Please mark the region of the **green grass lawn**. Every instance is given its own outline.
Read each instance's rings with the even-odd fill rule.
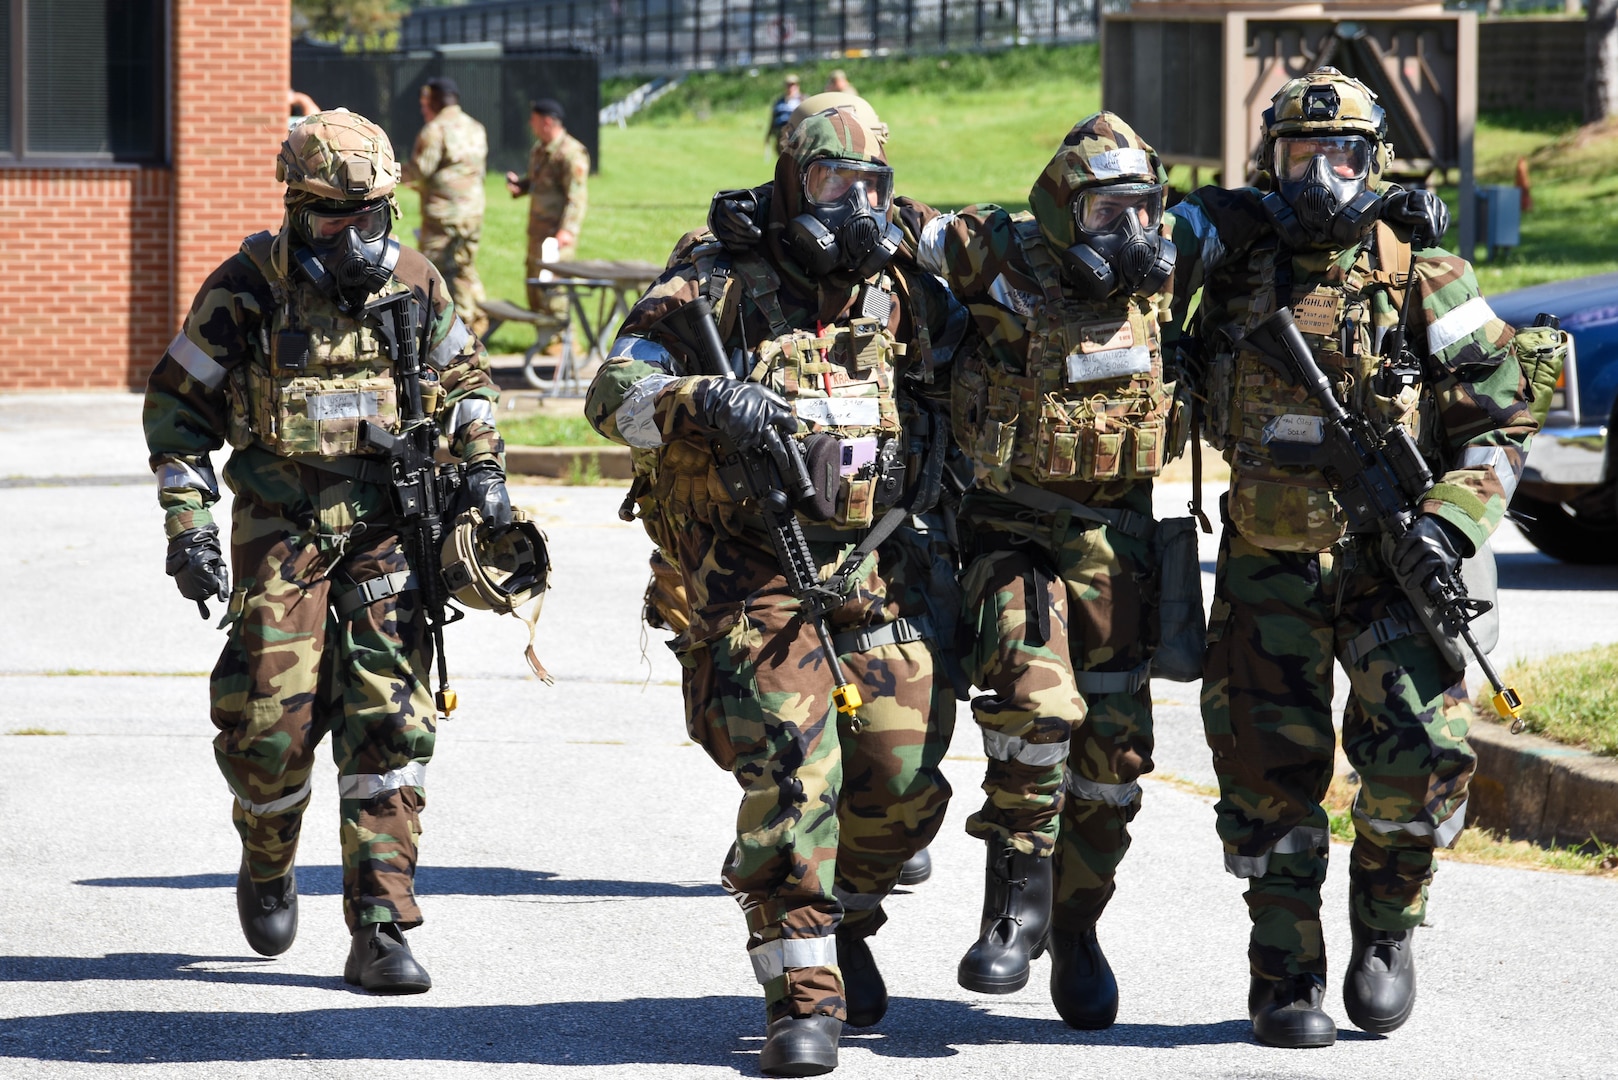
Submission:
[[[1601,755],[1618,756],[1618,645],[1609,645],[1512,666],[1505,674],[1505,681],[1519,690],[1526,704],[1523,716],[1528,730],[1569,745],[1579,746]],[[1480,695],[1479,708],[1485,716],[1495,717],[1486,692]]]
[[[502,418],[499,423],[500,434],[508,444],[535,446],[607,446],[612,444],[595,432],[583,416],[554,416],[541,413],[513,419]]]

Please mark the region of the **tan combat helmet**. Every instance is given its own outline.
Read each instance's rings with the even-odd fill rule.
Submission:
[[[1285,83],[1275,95],[1269,108],[1262,114],[1263,140],[1256,163],[1265,173],[1274,170],[1273,155],[1276,137],[1305,135],[1358,134],[1367,138],[1374,150],[1368,186],[1373,187],[1393,155],[1393,148],[1386,142],[1387,126],[1385,111],[1377,102],[1377,95],[1362,83],[1332,67],[1323,67]]]
[[[807,116],[830,109],[846,109],[852,111],[862,124],[871,129],[884,146],[889,137],[889,127],[882,122],[872,104],[861,96],[843,92],[829,91],[804,98],[788,119],[786,127],[790,133]]]
[[[289,202],[299,193],[330,201],[362,202],[390,196],[400,180],[401,170],[388,137],[378,125],[357,114],[341,108],[314,114],[294,128],[283,143],[276,164],[276,179],[287,184]]]

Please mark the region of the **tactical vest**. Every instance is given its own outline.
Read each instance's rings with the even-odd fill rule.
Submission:
[[[229,437],[231,445],[239,450],[255,442],[282,456],[342,457],[356,453],[359,422],[368,421],[396,433],[399,429],[399,412],[392,360],[379,333],[342,312],[333,301],[299,274],[283,275],[275,268],[271,253],[274,235],[263,231],[247,238],[241,248],[268,282],[275,304],[252,343],[250,360],[231,371]],[[407,289],[395,278],[383,296]]]
[[[1249,541],[1268,550],[1311,552],[1326,551],[1345,534],[1347,521],[1314,457],[1323,439],[1323,411],[1289,378],[1280,374],[1254,350],[1233,344],[1281,307],[1288,305],[1339,401],[1350,411],[1407,427],[1430,463],[1437,459],[1435,400],[1426,385],[1421,364],[1391,364],[1376,354],[1384,336],[1396,323],[1410,263],[1410,248],[1380,223],[1366,244],[1340,252],[1284,252],[1274,239],[1252,250],[1243,266],[1204,293],[1204,304],[1226,301],[1222,311],[1210,306],[1203,325],[1215,331],[1218,343],[1210,364],[1206,424],[1208,440],[1223,451],[1232,473],[1227,510],[1232,525]]]
[[[1164,385],[1157,308],[1146,298],[1093,302],[1072,298],[1062,287],[1060,265],[1030,215],[1017,215],[1014,228],[1021,250],[1043,293],[1027,321],[1028,349],[1022,373],[1004,370],[985,347],[962,359],[952,387],[952,425],[957,443],[973,462],[978,482],[994,490],[1008,491],[1012,482],[1093,481],[1146,478],[1159,474],[1169,453],[1173,389]]]

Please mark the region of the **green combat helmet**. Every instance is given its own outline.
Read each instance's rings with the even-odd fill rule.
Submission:
[[[889,219],[893,193],[893,174],[886,161],[882,135],[853,107],[827,109],[804,117],[792,130],[777,166],[777,190],[786,195],[785,209],[790,216],[782,239],[787,252],[812,278],[843,277],[861,281],[879,272],[895,255],[903,234]]]
[[[387,286],[399,256],[399,242],[388,235],[398,210],[393,194],[402,172],[383,129],[360,115],[339,109],[314,114],[289,132],[276,161],[276,178],[286,184],[286,217],[274,250],[275,266],[285,273],[289,252],[312,282],[351,314],[356,313],[369,296]]]
[[[1029,205],[1043,237],[1061,257],[1064,278],[1084,299],[1102,300],[1115,295],[1151,295],[1162,289],[1174,269],[1175,248],[1160,231],[1167,174],[1156,152],[1115,114],[1101,111],[1075,125],[1030,190]]]
[[[1263,204],[1284,240],[1292,247],[1317,246],[1347,247],[1365,236],[1377,218],[1380,204],[1380,178],[1392,156],[1384,111],[1376,102],[1376,96],[1367,86],[1329,66],[1283,84],[1263,116],[1263,139],[1257,161],[1260,171],[1273,177],[1276,189],[1265,196]]]

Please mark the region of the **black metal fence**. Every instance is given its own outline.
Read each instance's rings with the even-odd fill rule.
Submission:
[[[458,56],[427,53],[355,53],[298,47],[292,51],[292,87],[309,94],[323,108],[346,107],[378,122],[387,132],[401,158],[407,157],[422,126],[418,92],[427,79],[441,75],[456,79],[465,111],[485,125],[489,142],[489,171],[524,171],[533,139],[529,128],[530,101],[547,96],[563,103],[568,131],[588,147],[593,163],[599,163],[599,78],[597,58],[591,54]]]
[[[508,50],[571,48],[596,50],[604,73],[654,73],[799,61],[837,56],[879,55],[887,51],[925,52],[1009,47],[1018,44],[1087,41],[1097,37],[1097,12],[1105,0],[497,0],[449,8],[417,9],[404,18],[399,47],[410,51],[468,42],[498,42]]]

